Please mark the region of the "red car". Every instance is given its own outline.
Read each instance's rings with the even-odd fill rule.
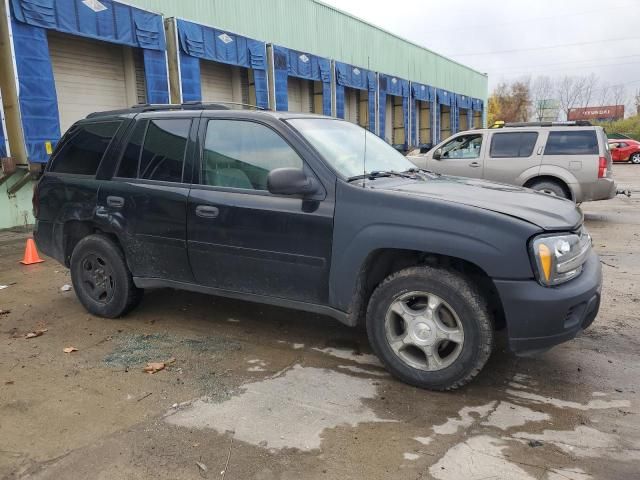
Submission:
[[[609,139],[609,145],[613,162],[630,162],[634,164],[640,164],[640,142],[630,139]]]

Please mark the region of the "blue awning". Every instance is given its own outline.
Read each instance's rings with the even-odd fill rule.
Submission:
[[[269,107],[266,65],[266,43],[226,31],[184,20],[177,19],[177,28],[180,45],[180,69],[183,101],[198,101],[202,99],[201,88],[200,59],[249,68],[254,71],[254,80],[257,106],[264,108]]]
[[[276,108],[279,111],[288,111],[288,77],[295,77],[309,80],[322,82],[323,90],[322,99],[324,115],[331,115],[331,65],[330,60],[309,53],[297,51],[280,46],[274,45],[273,49],[275,77],[275,86]]]
[[[459,108],[468,109],[472,108],[472,103],[473,99],[470,97],[464,95],[458,94],[456,94],[456,106]]]
[[[450,106],[455,105],[455,94],[446,90],[442,89],[436,89],[436,93],[437,103],[440,105]]]
[[[403,124],[405,131],[404,143],[396,146],[406,147],[409,143],[409,109],[410,85],[409,81],[385,74],[379,74],[378,110],[379,116],[379,130],[378,134],[381,138],[385,139],[386,121],[386,99],[387,95],[399,96],[403,98]]]
[[[483,111],[483,101],[479,99],[474,99],[476,98],[472,99],[472,109],[475,111]]]
[[[336,114],[338,118],[345,118],[345,88],[351,88],[368,91],[368,116],[369,122],[368,129],[375,133],[375,107],[377,87],[376,76],[375,72],[365,69],[340,62],[335,62],[336,78]]]
[[[13,43],[19,89],[19,102],[23,133],[28,162],[45,163],[49,160],[48,145],[55,146],[60,137],[58,101],[48,45],[47,30],[53,30],[65,33],[143,49],[147,94],[147,102],[152,103],[169,103],[169,90],[164,29],[162,16],[115,1],[107,0],[91,3],[80,0],[11,0]]]
[[[16,20],[31,26],[54,30],[66,33],[142,48],[162,51],[166,51],[163,21],[163,16],[111,0],[101,0],[93,6],[80,0],[11,0],[13,14]]]
[[[417,100],[428,102],[434,101],[435,97],[435,91],[434,87],[431,87],[423,84],[412,82],[411,87],[413,97]]]

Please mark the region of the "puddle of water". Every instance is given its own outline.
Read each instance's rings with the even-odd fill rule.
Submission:
[[[602,409],[629,407],[631,403],[627,400],[613,400],[609,401],[601,400],[589,400],[586,404],[570,401],[566,401],[550,397],[546,397],[534,393],[517,390],[507,389],[506,393],[512,396],[540,404],[546,404],[554,406],[558,408],[568,408],[585,411],[589,410]]]
[[[550,415],[542,412],[538,412],[531,409],[503,401],[499,403],[497,407],[481,425],[495,427],[504,430],[514,427],[522,426],[530,422],[537,422],[551,419]]]
[[[448,435],[457,433],[459,429],[463,429],[469,427],[477,419],[485,418],[494,407],[497,402],[493,401],[485,405],[474,407],[465,407],[460,410],[458,418],[448,418],[447,422],[441,425],[436,425],[432,427],[435,434]],[[477,415],[474,416],[470,415],[473,413]]]
[[[189,428],[213,429],[220,433],[233,430],[236,439],[269,449],[296,448],[304,451],[320,448],[323,430],[341,425],[355,426],[364,422],[381,422],[392,421],[379,418],[362,400],[376,397],[376,387],[370,379],[365,379],[329,370],[296,365],[281,375],[244,385],[242,393],[222,403],[214,404],[198,399],[189,408],[176,412],[171,412],[164,418],[168,423]]]
[[[339,365],[338,368],[340,369],[349,371],[355,373],[363,374],[371,376],[385,377],[389,375],[384,372],[378,371],[374,371],[361,368],[356,366],[346,365]]]
[[[549,430],[544,430],[542,434],[536,434],[525,432],[518,432],[513,435],[514,438],[529,440],[536,440],[552,444],[559,448],[563,451],[577,457],[581,457],[604,458],[608,457],[620,460],[635,460],[640,459],[640,454],[636,449],[630,450],[626,450],[622,445],[619,436],[602,432],[587,426],[579,426],[571,431]]]
[[[341,359],[350,360],[360,364],[367,364],[382,367],[382,365],[376,356],[371,354],[358,354],[352,350],[339,349],[330,347],[325,348],[313,348],[313,350],[333,356]]]
[[[444,456],[436,463],[430,467],[429,472],[435,478],[441,480],[475,480],[498,479],[521,480],[534,480],[536,479],[516,464],[509,461],[503,456],[503,450],[508,447],[502,440],[484,435],[472,437],[448,450]]]
[[[414,461],[420,458],[420,455],[412,453],[406,452],[403,454],[403,458],[406,460]]]

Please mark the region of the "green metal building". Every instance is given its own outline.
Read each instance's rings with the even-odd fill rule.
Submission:
[[[74,0],[58,1],[0,0],[0,157],[4,157],[0,179],[0,229],[33,222],[30,203],[32,180],[46,163],[62,133],[77,120],[94,111],[121,108],[138,103],[158,103],[194,101],[222,101],[254,104],[266,108],[333,115],[357,123],[402,149],[433,144],[455,132],[482,125],[488,89],[488,76],[316,0]]]

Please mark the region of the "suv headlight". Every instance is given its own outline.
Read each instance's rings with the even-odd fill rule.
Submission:
[[[559,235],[542,235],[534,238],[531,244],[534,258],[537,281],[544,286],[552,286],[564,283],[576,277],[582,272],[583,266],[590,252],[592,243],[590,236],[584,228],[578,233]]]

